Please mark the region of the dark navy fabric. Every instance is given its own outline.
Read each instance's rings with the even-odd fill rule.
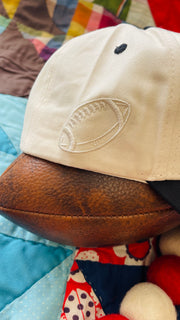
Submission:
[[[166,180],[164,181],[148,181],[148,182],[152,188],[166,200],[174,209],[180,213],[180,181],[176,180]]]
[[[84,276],[86,280],[92,287],[95,293],[99,299],[101,303],[103,309],[106,314],[119,313],[120,304],[127,291],[131,288],[136,284],[140,282],[146,281],[146,273],[147,267],[143,266],[113,265],[115,264],[102,264],[98,262],[86,261],[77,260],[78,265]]]

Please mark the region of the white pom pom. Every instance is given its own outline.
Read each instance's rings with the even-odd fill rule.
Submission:
[[[140,283],[131,288],[127,293],[124,298],[121,304],[120,309],[120,314],[121,314],[131,320],[177,320],[176,310],[171,300],[168,296],[162,289],[155,285],[151,283],[145,282],[147,283]]]
[[[175,255],[180,256],[180,227],[178,227],[165,233],[161,236],[159,244],[160,250],[163,255]]]

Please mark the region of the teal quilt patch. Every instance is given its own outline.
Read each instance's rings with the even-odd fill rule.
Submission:
[[[10,304],[5,307],[0,313],[0,319],[3,320],[52,320],[56,320],[60,318],[63,300],[64,293],[66,288],[66,281],[69,275],[70,269],[72,265],[73,261],[74,255],[72,254],[64,260],[61,264],[54,268],[51,272],[47,274],[37,282],[28,290],[21,296],[16,299]]]
[[[5,306],[25,293],[31,287],[53,269],[65,260],[68,256],[72,254],[72,250],[65,249],[61,246],[57,247],[53,247],[31,241],[25,241],[22,239],[15,239],[6,235],[0,234],[0,250],[1,254],[0,273],[0,310],[2,310]]]
[[[0,151],[16,156],[17,156],[17,152],[13,145],[11,141],[3,129],[0,126]]]
[[[27,98],[16,97],[9,95],[0,94],[0,174],[2,174],[7,167],[12,163],[21,152],[20,147],[20,141],[23,124],[25,111],[27,102]]]

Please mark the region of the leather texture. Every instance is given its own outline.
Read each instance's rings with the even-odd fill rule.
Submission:
[[[0,178],[0,213],[14,222],[33,232],[53,241],[65,244],[84,247],[115,245],[130,243],[148,238],[164,232],[180,224],[180,216],[174,209],[152,190],[148,184],[138,182],[64,166],[50,162],[24,154],[22,154],[11,165]]]

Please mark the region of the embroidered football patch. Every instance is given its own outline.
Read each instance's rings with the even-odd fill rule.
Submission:
[[[68,152],[79,153],[92,151],[101,148],[115,138],[120,132],[123,128],[127,121],[130,113],[130,106],[128,103],[118,99],[113,99],[105,98],[91,101],[77,107],[71,115],[65,124],[61,132],[60,137],[59,145],[61,149]]]

